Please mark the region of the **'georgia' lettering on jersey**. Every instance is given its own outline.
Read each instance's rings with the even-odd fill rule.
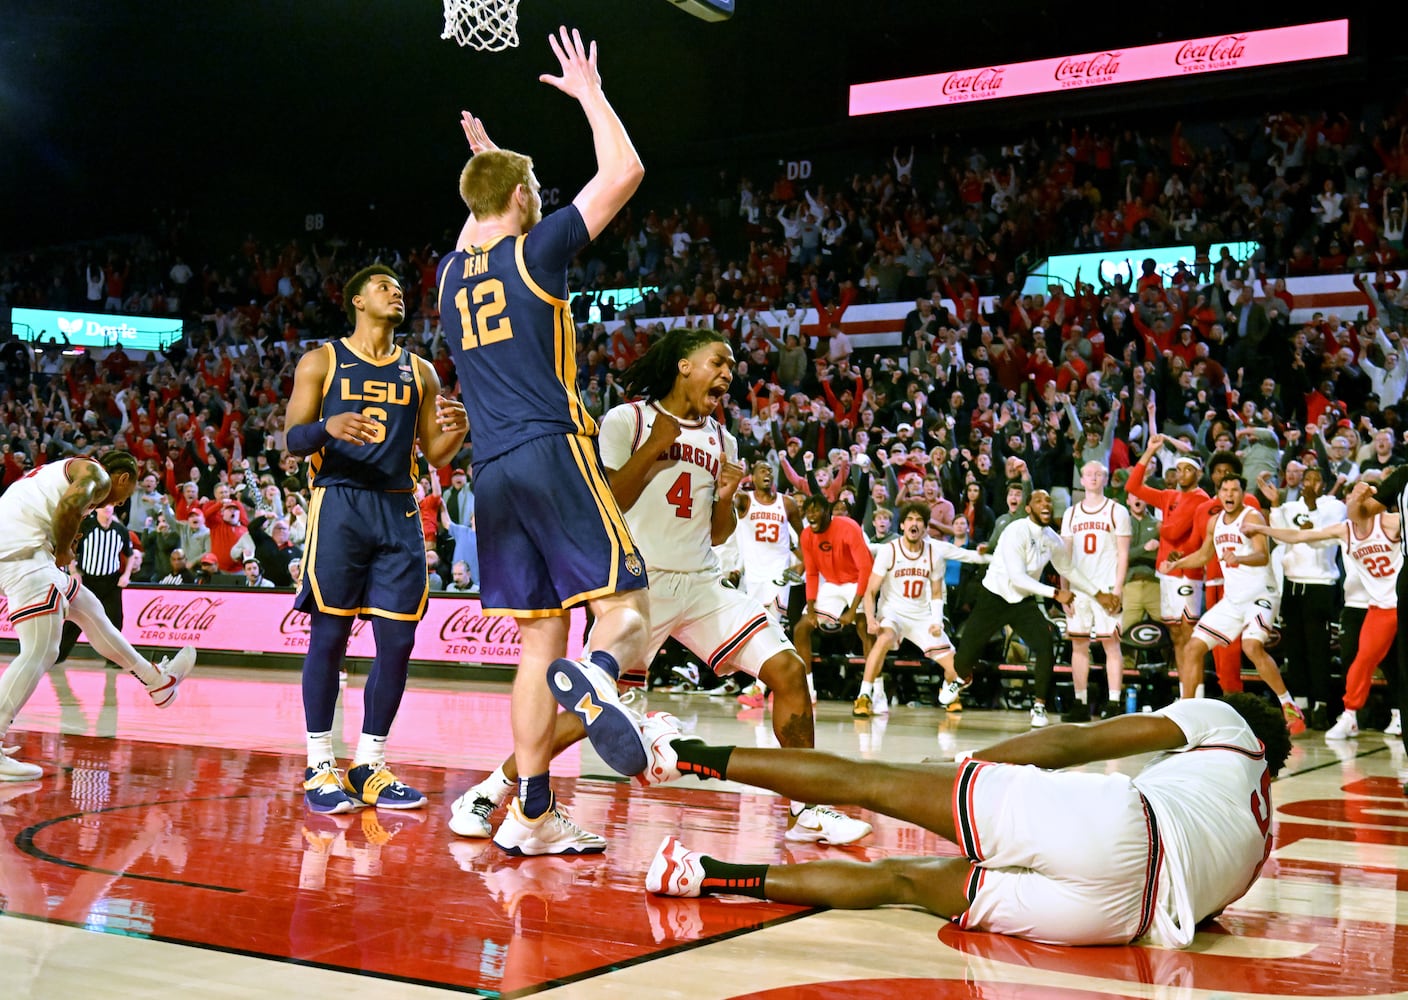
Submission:
[[[450,252],[442,262],[439,287],[441,320],[460,381],[462,398],[468,412],[476,464],[482,464],[530,440],[553,434],[596,435],[597,429],[577,390],[576,330],[569,311],[565,271],[573,256],[590,241],[579,211],[571,205],[544,218],[525,236],[495,238],[483,245]]]
[[[419,413],[424,391],[421,374],[412,355],[403,349],[381,363],[359,355],[343,339],[323,346],[329,352],[328,375],[325,381],[320,416],[325,419],[340,413],[353,412],[374,420],[379,427],[377,440],[359,446],[335,439],[311,456],[312,484],[319,487],[338,486],[379,490],[409,490],[415,487],[413,471]]]

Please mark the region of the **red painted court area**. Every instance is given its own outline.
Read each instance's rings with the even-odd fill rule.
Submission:
[[[444,809],[318,816],[305,811],[301,794],[303,760],[291,756],[81,737],[44,737],[25,741],[26,758],[58,766],[43,782],[0,786],[1,872],[7,914],[61,922],[91,930],[142,936],[408,981],[494,993],[520,993],[587,977],[679,947],[787,919],[801,912],[796,907],[655,899],[642,892],[643,875],[658,840],[690,814],[698,843],[721,853],[740,850],[738,796],[679,789],[648,797],[632,795],[624,782],[559,781],[559,795],[573,813],[612,839],[609,854],[576,858],[509,859],[489,843],[459,839],[448,831]],[[443,804],[453,798],[441,769],[409,766],[400,775]],[[748,853],[772,855],[771,839]]]
[[[1346,748],[1302,738],[1275,789],[1275,850],[1253,892],[1202,929],[1190,950],[1053,948],[954,928],[930,916],[906,910],[831,912],[728,899],[680,900],[647,896],[643,876],[662,836],[676,832],[690,847],[735,860],[761,862],[957,853],[956,848],[919,829],[866,813],[876,832],[859,847],[839,849],[785,843],[786,804],[776,797],[693,784],[641,790],[611,777],[587,750],[561,759],[554,785],[576,821],[608,837],[608,853],[595,857],[511,859],[487,842],[459,839],[448,830],[449,803],[494,761],[507,742],[507,689],[412,686],[398,724],[396,772],[431,796],[429,809],[315,816],[300,797],[304,756],[297,752],[297,687],[286,675],[222,672],[192,678],[176,711],[158,712],[129,679],[91,668],[53,674],[17,726],[22,758],[45,766],[39,782],[0,784],[0,963],[19,959],[20,978],[6,974],[6,999],[74,995],[44,979],[67,961],[85,964],[83,993],[124,969],[161,970],[172,961],[156,942],[174,943],[186,957],[149,996],[191,996],[191,976],[204,977],[218,993],[245,996],[297,973],[323,976],[308,993],[367,983],[386,996],[425,995],[424,990],[491,995],[718,997],[1035,998],[1157,996],[1393,996],[1408,992],[1408,806],[1401,789],[1402,746],[1371,733]],[[847,705],[818,707],[818,742],[836,753],[906,761],[989,743],[1023,725],[1022,713],[970,713],[959,721],[929,709],[896,708],[887,723],[849,719]],[[655,694],[652,702],[686,717],[712,741],[752,745],[764,721],[727,701]],[[353,680],[340,732],[355,739],[361,694]],[[92,943],[122,943],[125,959],[86,956]],[[464,754],[475,767],[444,766]]]

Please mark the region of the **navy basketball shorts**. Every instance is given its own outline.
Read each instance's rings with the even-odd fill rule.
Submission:
[[[648,586],[644,565],[613,497],[593,438],[575,435],[553,435],[533,439],[475,468],[476,521],[481,575],[480,594],[484,613],[520,617],[547,617],[596,598]]]
[[[313,489],[305,544],[304,579],[294,607],[305,612],[318,611],[336,615],[377,616],[400,620],[420,621],[425,612],[429,591],[420,511],[411,492],[391,492],[332,486]]]

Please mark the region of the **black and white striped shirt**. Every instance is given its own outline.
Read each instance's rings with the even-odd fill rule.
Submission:
[[[116,517],[107,527],[103,527],[93,516],[84,524],[76,550],[79,572],[85,576],[115,576],[121,573],[126,564],[126,558],[133,552],[130,534]]]

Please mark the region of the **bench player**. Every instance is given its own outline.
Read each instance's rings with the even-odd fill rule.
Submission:
[[[1081,468],[1081,482],[1086,495],[1063,513],[1060,535],[1069,547],[1072,562],[1103,591],[1109,591],[1122,601],[1132,530],[1128,509],[1103,493],[1108,474],[1104,466],[1092,460]],[[1107,677],[1107,703],[1098,716],[1104,719],[1121,713],[1123,659],[1120,644],[1120,614],[1108,612],[1089,596],[1073,591],[1072,605],[1067,608],[1067,633],[1072,643],[1071,662],[1075,702],[1062,717],[1062,722],[1088,722],[1092,716],[1088,698],[1091,637],[1099,641],[1104,651]]]
[[[888,713],[889,705],[881,674],[887,652],[909,639],[928,658],[938,661],[948,677],[956,677],[953,666],[955,650],[945,631],[943,617],[943,594],[947,559],[976,564],[989,564],[991,556],[928,536],[931,508],[923,501],[909,501],[899,509],[901,536],[878,547],[863,601],[868,630],[876,637],[866,662],[861,688],[853,708],[853,715],[860,717]]]
[[[1178,650],[1181,696],[1186,699],[1196,698],[1204,659],[1209,649],[1227,645],[1240,636],[1244,652],[1255,666],[1260,677],[1279,698],[1288,729],[1293,736],[1306,731],[1304,715],[1295,704],[1282,679],[1278,667],[1265,648],[1280,601],[1265,535],[1245,530],[1248,525],[1266,526],[1261,514],[1244,503],[1245,481],[1240,475],[1230,475],[1222,480],[1217,497],[1222,510],[1209,520],[1202,546],[1194,553],[1164,564],[1164,573],[1206,566],[1216,553],[1223,568],[1223,597],[1197,621],[1190,641]]]
[[[742,572],[739,588],[763,606],[770,618],[778,624],[785,627],[792,585],[787,578],[801,565],[794,548],[793,535],[799,537],[803,527],[800,510],[793,498],[775,491],[775,472],[769,463],[759,459],[752,467],[752,492],[740,491],[734,500],[739,522],[733,536],[741,562]],[[759,681],[740,694],[739,701],[749,707],[763,707],[766,695],[766,687]]]

